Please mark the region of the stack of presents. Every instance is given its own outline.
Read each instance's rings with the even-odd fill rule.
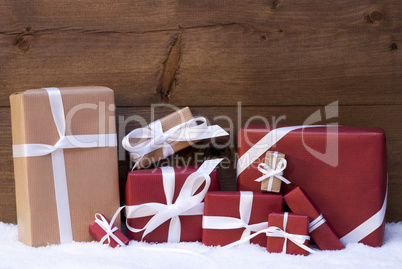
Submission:
[[[315,251],[308,245],[313,241],[319,250],[341,250],[349,242],[359,242],[375,247],[381,246],[383,241],[387,195],[386,147],[384,131],[377,128],[311,125],[307,126],[247,126],[238,131],[237,179],[237,191],[219,191],[219,178],[216,169],[223,159],[208,159],[198,166],[146,168],[152,164],[204,139],[227,136],[227,132],[217,125],[209,125],[205,118],[194,118],[189,108],[179,110],[145,126],[132,131],[121,141],[117,141],[113,90],[103,87],[81,87],[77,88],[49,88],[25,91],[11,96],[12,127],[19,239],[29,245],[38,246],[96,239],[113,247],[126,245],[131,240],[150,242],[180,242],[199,241],[208,246],[230,247],[241,244],[259,244],[269,252],[307,255]],[[134,168],[128,174],[125,189],[125,205],[120,208],[117,149],[120,144],[129,152]],[[126,218],[127,236],[122,233],[119,213],[122,209]]]

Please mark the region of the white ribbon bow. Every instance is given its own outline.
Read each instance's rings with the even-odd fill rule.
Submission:
[[[108,222],[104,216],[98,213],[95,214],[95,222],[106,232],[106,236],[105,234],[100,241],[101,245],[102,244],[107,240],[108,240],[108,244],[106,245],[110,245],[111,241],[111,237],[112,238],[117,242],[120,247],[125,246],[125,244],[113,233],[119,229],[117,227],[113,227],[113,223],[114,223],[119,213],[124,207],[125,206],[123,206],[118,209],[109,223]]]
[[[173,204],[173,199],[175,183],[175,173],[173,167],[162,167],[163,183],[167,204],[152,202],[134,206],[126,206],[126,213],[127,219],[132,218],[136,218],[154,215],[143,228],[139,229],[133,228],[127,223],[127,228],[131,231],[135,233],[143,231],[142,239],[166,221],[170,219],[168,242],[179,242],[181,233],[181,224],[179,216],[190,215],[203,215],[204,203],[201,202],[205,197],[210,185],[211,179],[209,175],[213,170],[223,159],[213,159],[205,161],[197,171],[189,175],[182,187],[176,200]],[[205,181],[204,187],[197,195],[196,192]]]
[[[252,209],[253,193],[246,191],[242,191],[240,194],[240,201],[239,208],[240,218],[227,217],[217,216],[203,216],[203,229],[234,229],[245,228],[242,234],[240,240],[250,237],[251,232],[258,232],[268,227],[268,222],[264,222],[253,224],[249,224],[250,217]],[[241,243],[249,241],[249,239],[241,241],[243,242]]]
[[[123,148],[132,153],[135,153],[135,158],[141,158],[145,155],[159,148],[163,148],[163,159],[175,153],[170,144],[171,142],[191,141],[195,141],[210,138],[224,136],[229,134],[219,126],[217,125],[208,126],[206,118],[202,117],[194,118],[188,121],[175,126],[164,132],[160,120],[155,121],[151,123],[146,127],[135,129],[122,139],[122,144]],[[130,138],[143,139],[148,139],[148,140],[132,147],[129,141]],[[141,159],[133,166],[135,167]]]
[[[305,245],[304,244],[305,240],[310,240],[310,236],[304,235],[291,234],[286,232],[286,229],[288,217],[288,213],[286,211],[284,214],[284,228],[283,230],[278,227],[272,226],[269,227],[261,230],[253,234],[243,238],[225,246],[223,247],[226,248],[231,248],[233,247],[241,244],[248,241],[258,235],[264,233],[269,237],[280,237],[285,238],[285,241],[283,246],[282,253],[286,253],[287,247],[287,240],[289,240],[301,248],[311,253],[315,253],[317,252],[313,250]]]
[[[274,152],[274,154],[272,162],[272,168],[268,165],[265,163],[260,163],[257,168],[263,175],[255,180],[256,182],[260,182],[264,180],[265,179],[269,178],[268,187],[267,186],[267,191],[272,191],[272,186],[274,177],[275,177],[287,184],[288,184],[292,183],[290,181],[283,177],[283,171],[286,169],[287,163],[286,159],[282,159],[277,163],[278,156],[278,152]]]
[[[65,165],[63,149],[76,148],[110,147],[117,146],[117,134],[111,134],[77,135],[66,136],[65,133],[66,124],[62,98],[59,88],[45,88],[48,95],[53,119],[57,129],[60,138],[54,145],[40,144],[23,144],[13,145],[13,157],[32,157],[43,156],[51,154],[55,189],[56,204],[60,237],[60,244],[73,242],[70,212]]]

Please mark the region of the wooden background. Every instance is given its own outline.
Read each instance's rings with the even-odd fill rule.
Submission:
[[[250,1],[211,0],[189,1],[172,0],[168,1],[44,0],[28,1],[0,0],[0,222],[16,222],[12,159],[10,117],[8,96],[14,92],[49,86],[103,85],[115,89],[118,121],[120,120],[119,133],[123,134],[139,124],[131,122],[124,128],[124,120],[135,113],[150,121],[150,104],[167,103],[181,107],[190,106],[194,114],[202,115],[226,128],[231,127],[227,121],[213,118],[219,115],[227,115],[234,119],[234,133],[230,139],[236,141],[237,128],[253,115],[287,117],[281,123],[300,124],[315,111],[334,101],[339,101],[339,117],[334,120],[343,125],[384,127],[387,135],[389,174],[389,195],[387,221],[402,221],[402,130],[400,125],[402,116],[402,3],[398,0],[321,1],[317,0],[299,1],[278,0]],[[226,190],[234,189],[234,169],[230,168],[219,171],[223,179],[220,187]],[[128,164],[128,160],[120,160],[120,182],[123,187]],[[223,150],[206,149],[207,154],[234,155],[234,147]],[[157,118],[171,112],[167,107],[157,111]],[[237,101],[242,103],[242,115],[238,116]],[[119,157],[126,157],[122,150]],[[189,156],[188,150],[181,155]]]

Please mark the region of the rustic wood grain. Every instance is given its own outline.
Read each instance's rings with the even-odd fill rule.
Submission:
[[[120,106],[143,106],[160,100],[182,106],[233,106],[237,100],[246,105],[324,105],[338,98],[342,104],[356,105],[373,104],[402,104],[402,92],[398,89],[402,82],[402,56],[399,49],[402,38],[402,7],[395,0],[377,1],[338,1],[326,3],[311,1],[300,3],[285,1],[202,1],[196,3],[185,1],[120,1],[116,3],[108,1],[89,1],[83,5],[73,1],[1,1],[0,6],[0,106],[8,105],[7,97],[10,93],[24,89],[47,86],[106,85],[116,90],[116,103]],[[214,98],[200,98],[200,96],[214,96]]]
[[[218,124],[230,131],[231,124],[224,115],[233,120],[233,131],[229,138],[219,140],[222,145],[229,141],[226,148],[218,149],[209,147],[207,142],[204,147],[195,150],[189,149],[182,151],[177,155],[183,157],[185,161],[194,162],[196,152],[201,159],[205,154],[231,158],[231,162],[226,161],[227,168],[222,168],[218,171],[221,179],[221,190],[235,190],[235,177],[234,162],[238,128],[244,125],[253,116],[260,115],[268,119],[272,124],[272,116],[276,119],[285,118],[278,123],[285,124],[302,124],[307,117],[317,110],[324,108],[319,106],[292,106],[280,107],[242,107],[240,116],[236,107],[224,107],[220,108],[208,107],[192,107],[193,113],[198,116],[204,116],[213,123]],[[402,157],[402,127],[395,124],[394,118],[402,118],[402,105],[389,106],[377,105],[379,106],[339,106],[339,118],[331,119],[331,122],[337,122],[342,125],[359,126],[373,126],[385,129],[387,135],[389,182],[389,193],[387,215],[387,221],[401,221],[402,211],[400,207],[400,194],[402,190],[402,183],[400,179]],[[0,108],[0,126],[2,133],[0,140],[0,168],[2,172],[0,183],[0,221],[9,222],[16,222],[14,188],[11,152],[11,128],[9,120],[9,108]],[[152,120],[150,107],[117,107],[117,113],[119,142],[125,134],[132,129],[140,126],[138,118],[142,118],[145,123]],[[120,147],[119,154],[119,171],[121,192],[124,193],[124,186],[129,165],[126,152]],[[156,107],[154,117],[159,118],[171,112],[173,108],[165,107]],[[170,159],[172,163],[182,164],[177,161],[181,160],[176,156]],[[255,118],[248,123],[264,123],[261,119]],[[132,116],[137,115],[136,121]]]

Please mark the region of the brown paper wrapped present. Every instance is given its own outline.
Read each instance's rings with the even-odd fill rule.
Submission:
[[[125,149],[130,152],[130,161],[134,164],[134,168],[139,169],[147,166],[171,155],[201,140],[216,137],[225,136],[229,134],[217,125],[207,126],[207,120],[203,117],[194,118],[189,108],[186,107],[151,123],[147,126],[133,130],[123,139],[122,144]]]
[[[281,175],[283,175],[283,171],[286,167],[287,163],[284,154],[278,152],[272,151],[267,151],[265,158],[265,163],[258,164],[258,170],[264,174],[255,181],[261,181],[261,190],[263,191],[279,193],[281,188],[282,181],[289,185],[290,182]]]
[[[111,216],[119,205],[118,173],[117,164],[117,138],[115,126],[114,95],[112,90],[104,87],[75,87],[73,88],[52,88],[31,90],[10,95],[11,109],[14,164],[19,240],[29,245],[34,246],[75,241],[91,241],[92,238],[88,231],[88,226],[93,220],[94,214],[99,211]]]

